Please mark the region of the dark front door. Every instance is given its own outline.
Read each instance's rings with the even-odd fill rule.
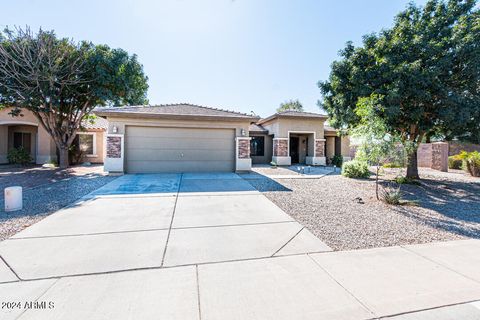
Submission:
[[[299,138],[297,137],[290,137],[290,151],[291,163],[299,163]]]
[[[335,153],[333,154],[337,155],[341,155],[341,138],[339,137],[335,137]]]

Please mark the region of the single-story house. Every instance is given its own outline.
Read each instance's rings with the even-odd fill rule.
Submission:
[[[14,148],[22,148],[28,151],[33,159],[33,163],[42,164],[57,160],[57,155],[55,143],[47,132],[40,124],[38,120],[31,112],[26,110],[22,111],[22,115],[14,117],[9,114],[12,109],[7,108],[0,110],[0,164],[8,163],[7,157],[8,151]],[[78,147],[82,149],[84,155],[82,161],[94,163],[103,163],[104,157],[104,143],[107,126],[107,122],[104,118],[97,117],[93,123],[86,121],[82,123],[83,131],[79,132],[74,142]]]
[[[315,113],[289,111],[278,113],[264,119],[257,116],[238,112],[189,104],[168,104],[153,106],[138,106],[99,108],[94,110],[95,115],[108,119],[108,128],[106,138],[105,170],[111,172],[143,173],[156,172],[244,171],[251,169],[252,163],[269,163],[273,161],[279,165],[288,165],[296,163],[303,163],[313,165],[326,165],[327,156],[340,155],[349,158],[349,137],[338,137],[336,131],[325,126],[327,116]]]

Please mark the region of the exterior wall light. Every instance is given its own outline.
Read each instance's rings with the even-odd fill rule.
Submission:
[[[241,131],[241,136],[246,136],[246,132],[245,129],[242,128]]]
[[[112,132],[116,134],[118,132],[118,128],[115,126],[113,126],[112,131]]]

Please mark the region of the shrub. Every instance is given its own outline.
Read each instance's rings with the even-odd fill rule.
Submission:
[[[461,156],[459,155],[455,155],[448,157],[448,168],[451,169],[461,169],[463,161]]]
[[[342,175],[349,178],[367,178],[370,176],[370,172],[367,163],[362,161],[354,160],[353,161],[349,161],[344,163],[342,167]]]
[[[420,182],[417,180],[409,178],[403,176],[399,176],[394,179],[394,181],[398,184],[407,184],[420,185]]]
[[[9,150],[7,155],[7,159],[9,163],[14,164],[26,165],[32,162],[33,158],[31,157],[29,152],[28,152],[23,148],[15,148],[10,150]]]
[[[403,164],[397,163],[386,163],[382,166],[385,168],[403,168],[404,166]]]
[[[338,166],[336,167],[341,167],[343,162],[343,156],[339,155],[335,155],[330,159],[330,163],[333,165]]]
[[[480,152],[476,151],[472,152],[467,152],[463,151],[459,154],[463,161],[463,168],[473,176],[476,177],[480,177]]]
[[[400,187],[399,187],[395,189],[393,188],[384,188],[381,193],[381,196],[382,200],[388,204],[394,205],[398,205],[401,204],[401,201],[403,197],[403,193],[401,192]]]

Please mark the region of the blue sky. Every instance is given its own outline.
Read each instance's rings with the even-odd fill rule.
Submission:
[[[59,36],[107,44],[112,47],[121,47],[129,52],[137,54],[149,79],[149,99],[151,104],[185,102],[249,112],[253,110],[262,117],[273,113],[281,102],[290,99],[299,99],[308,111],[319,112],[316,102],[320,97],[316,82],[327,78],[330,70],[330,65],[337,57],[337,53],[349,39],[360,44],[362,35],[391,26],[394,16],[408,4],[408,0],[189,0],[89,0],[75,1],[53,0],[16,0],[2,2],[2,26],[30,26],[35,29],[55,30]],[[416,0],[417,4],[424,4],[425,0]]]

